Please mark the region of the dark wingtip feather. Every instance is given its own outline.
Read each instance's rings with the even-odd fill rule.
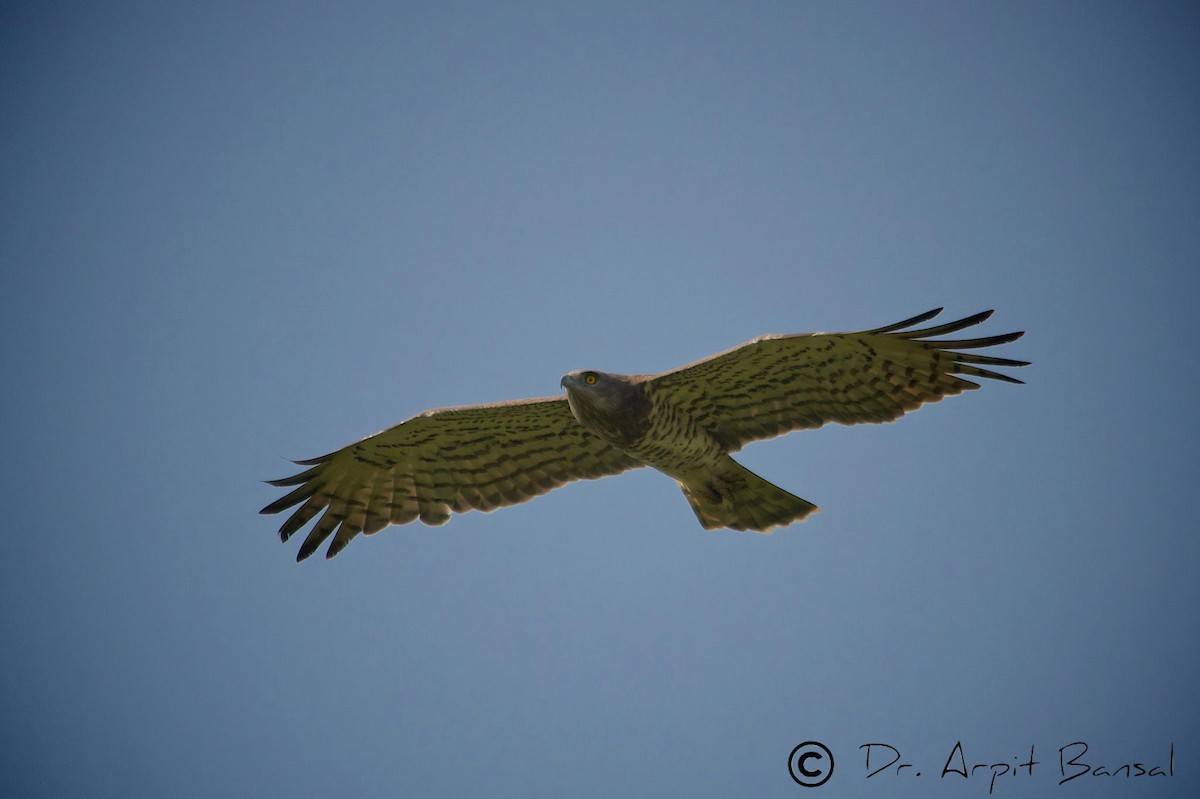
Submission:
[[[1017,384],[1023,384],[1023,381],[1004,374],[964,364],[958,364],[955,371],[959,374],[964,374],[976,377],[992,379]]]
[[[864,332],[873,334],[888,333],[906,328],[929,320],[935,317],[942,312],[945,308],[939,307],[896,323]]]
[[[272,502],[260,510],[260,514],[274,514],[298,504],[313,495],[318,490],[318,483],[310,482],[300,486],[284,496]]]
[[[313,554],[330,536],[334,534],[344,519],[330,509],[326,509],[326,511],[310,530],[307,536],[303,542],[297,555],[297,561],[304,560]]]
[[[265,506],[259,511],[260,515],[269,515],[278,513],[292,506],[286,502],[287,496],[274,501]]]
[[[306,559],[315,553],[324,539],[314,539],[311,534],[303,543],[296,556],[296,561],[300,562]]]
[[[310,501],[296,510],[280,527],[279,534],[282,542],[286,542],[291,536],[311,520],[323,508],[322,504]]]
[[[293,463],[303,466],[315,466],[326,462],[331,459],[336,452],[332,452],[314,458],[301,460],[294,460]]]
[[[300,484],[310,479],[320,471],[322,462],[313,462],[315,465],[296,474],[287,477],[264,481],[268,484],[277,487],[287,487]],[[293,461],[298,465],[309,465],[311,462],[303,461]]]
[[[995,310],[987,310],[964,318],[932,327],[918,330],[910,330],[899,334],[902,338],[912,339],[949,334],[977,325],[985,321],[993,314]]]
[[[1001,345],[1015,341],[1024,335],[1024,330],[1010,333],[972,339],[952,340],[939,340],[935,341],[925,340],[920,341],[924,346],[935,349],[975,349]]]
[[[979,364],[993,366],[1020,367],[1028,365],[1032,362],[1026,361],[972,353],[955,353],[955,358],[956,362]]]

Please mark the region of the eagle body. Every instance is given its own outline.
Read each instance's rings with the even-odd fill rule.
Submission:
[[[261,510],[269,514],[296,507],[279,529],[283,541],[316,518],[296,557],[303,560],[332,538],[325,556],[337,555],[354,537],[418,519],[429,525],[443,525],[453,514],[520,503],[574,480],[597,478],[640,467],[651,467],[675,479],[703,527],[765,532],[804,519],[818,507],[751,473],[730,456],[750,442],[832,423],[889,422],[927,403],[980,387],[963,375],[1018,384],[1022,381],[984,367],[1021,367],[1029,362],[967,352],[1015,341],[1023,332],[954,340],[935,338],[982,323],[992,311],[928,328],[908,329],[941,313],[936,309],[889,326],[848,333],[764,336],[675,370],[651,375],[624,375],[595,371],[574,371],[561,378],[562,396],[431,410],[327,455],[297,463],[310,468],[270,484],[293,489]]]
[[[640,377],[589,371],[570,373],[561,380],[573,415],[582,426],[639,462],[676,480],[703,527],[710,529],[725,527],[737,530],[753,529],[761,533],[803,518],[818,507],[767,482],[740,465],[688,409],[655,390],[653,382]]]

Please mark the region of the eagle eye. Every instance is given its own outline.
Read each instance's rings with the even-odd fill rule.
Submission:
[[[585,384],[590,385],[594,385],[597,381],[597,374],[589,372],[584,375],[584,380]]]

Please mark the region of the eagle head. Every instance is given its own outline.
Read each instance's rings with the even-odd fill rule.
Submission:
[[[595,406],[597,410],[611,412],[619,411],[619,406],[627,396],[631,387],[629,380],[623,376],[591,370],[576,370],[563,376],[559,384],[566,390],[569,401],[577,400],[591,406]]]
[[[648,422],[649,403],[642,386],[625,376],[590,370],[568,372],[559,383],[566,391],[568,402],[572,412],[581,425],[617,445],[627,444],[632,436],[640,435]]]

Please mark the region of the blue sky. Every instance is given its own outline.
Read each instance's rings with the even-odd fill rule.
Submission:
[[[1200,13],[1185,3],[358,4],[23,4],[0,10],[0,259],[6,553],[0,564],[0,787],[4,796],[799,796],[787,756],[802,741],[821,740],[836,756],[835,774],[814,796],[987,796],[988,777],[939,776],[957,741],[968,763],[1016,765],[1035,746],[1035,772],[998,778],[994,796],[1183,796],[1200,790],[1197,539],[1194,321],[1200,234]],[[666,370],[764,333],[859,329],[887,324],[940,305],[956,316],[996,307],[985,332],[1029,331],[998,354],[1031,360],[1023,386],[993,384],[884,426],[829,427],[751,446],[738,457],[753,471],[823,507],[819,516],[769,537],[702,531],[672,481],[648,470],[566,487],[525,505],[361,538],[335,559],[297,563],[258,509],[279,494],[262,480],[430,407],[556,394],[560,375],[578,367],[632,373]],[[1090,765],[1163,764],[1174,744],[1176,776],[1152,779],[1084,777],[1060,786],[1058,748],[1086,740]],[[861,744],[891,743],[914,768],[867,778]]]

